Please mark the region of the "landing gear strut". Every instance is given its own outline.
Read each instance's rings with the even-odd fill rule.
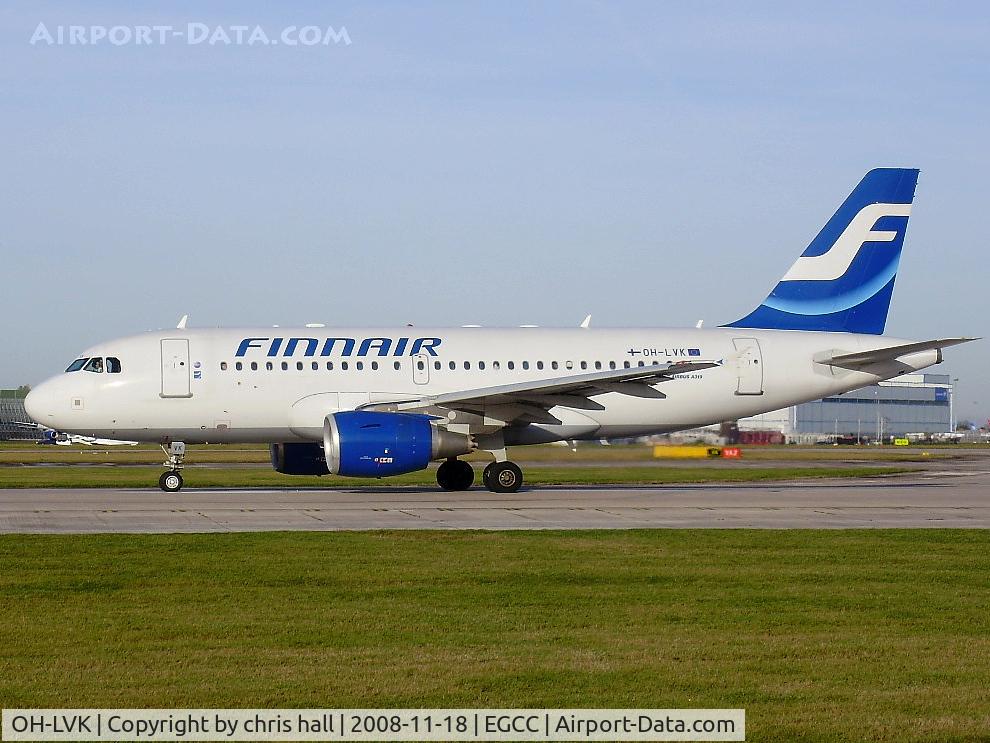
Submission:
[[[168,458],[164,465],[168,470],[159,477],[159,487],[166,492],[177,492],[183,487],[183,479],[180,472],[183,466],[183,462],[185,454],[185,446],[184,442],[171,442],[167,448],[165,445],[160,446]]]
[[[497,461],[491,463],[484,469],[482,479],[485,486],[490,490],[497,493],[516,493],[523,484],[523,475],[521,470],[515,463],[508,461]]]
[[[470,464],[455,458],[451,458],[442,463],[437,471],[437,482],[442,489],[450,491],[461,491],[468,490],[474,482],[474,471]]]

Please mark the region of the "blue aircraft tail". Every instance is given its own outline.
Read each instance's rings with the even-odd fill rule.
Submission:
[[[883,333],[919,171],[915,169],[882,168],[869,171],[762,304],[748,315],[726,327],[843,332],[873,334]]]

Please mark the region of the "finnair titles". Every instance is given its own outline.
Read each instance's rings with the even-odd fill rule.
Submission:
[[[512,446],[580,439],[598,439],[670,432],[744,417],[860,388],[941,362],[943,348],[974,339],[956,337],[917,341],[883,336],[918,175],[915,169],[883,168],[869,171],[763,301],[745,317],[717,328],[665,329],[521,328],[375,329],[239,329],[172,329],[111,340],[86,350],[62,373],[34,388],[24,402],[30,417],[47,428],[98,438],[161,443],[168,459],[158,485],[167,492],[180,490],[187,443],[263,442],[270,445],[273,467],[282,474],[383,477],[421,470],[438,460],[437,483],[446,490],[467,490],[475,481],[474,468],[460,457],[479,450],[492,458],[480,478],[494,492],[515,492],[523,485],[523,472],[508,456]]]
[[[342,356],[357,356],[362,357],[373,355],[381,357],[426,354],[438,356],[436,349],[442,342],[442,338],[376,337],[358,338],[331,337],[324,340],[308,337],[258,337],[243,339],[238,346],[235,357],[245,357],[250,349],[264,349],[267,357],[292,357],[299,351],[302,356],[310,357],[315,356],[328,357],[336,353]]]

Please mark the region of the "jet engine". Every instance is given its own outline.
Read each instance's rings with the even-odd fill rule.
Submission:
[[[471,452],[476,446],[468,435],[451,432],[436,425],[434,417],[418,414],[366,411],[347,411],[327,415],[324,425],[324,438],[325,466],[331,474],[359,477],[381,477],[406,473],[425,469],[430,461],[454,457]]]
[[[324,475],[328,474],[327,466],[322,445],[318,443],[275,443],[270,445],[271,460],[274,470],[280,473],[290,475]]]

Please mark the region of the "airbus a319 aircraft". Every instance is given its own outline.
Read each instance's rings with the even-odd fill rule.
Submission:
[[[480,449],[493,457],[481,476],[485,486],[495,492],[516,492],[524,482],[521,469],[507,458],[507,446],[572,440],[628,437],[675,431],[744,417],[848,391],[940,363],[944,347],[973,339],[947,338],[918,342],[882,336],[919,171],[887,168],[869,172],[760,305],[740,320],[711,329],[473,328],[329,329],[317,328],[176,329],[121,338],[87,349],[63,372],[33,389],[24,403],[31,418],[46,427],[95,437],[160,443],[169,458],[159,484],[164,491],[179,491],[186,443],[264,442],[270,444],[273,467],[283,474],[382,477],[425,469],[438,460],[437,483],[446,490],[466,490],[475,482],[472,466],[458,457]]]

